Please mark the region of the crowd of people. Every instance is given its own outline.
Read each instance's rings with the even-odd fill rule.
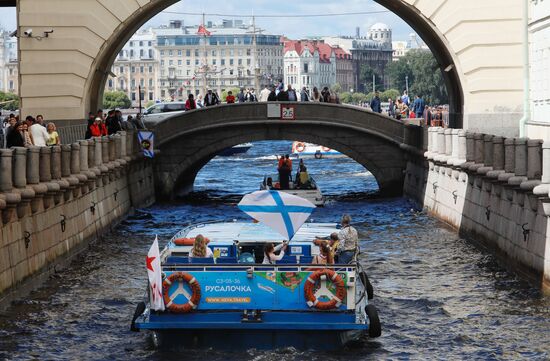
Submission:
[[[251,102],[293,101],[308,102],[322,102],[339,104],[340,100],[338,96],[335,92],[331,92],[328,87],[324,87],[320,92],[316,86],[311,90],[304,87],[300,90],[296,90],[290,84],[285,88],[284,84],[281,80],[277,85],[265,86],[263,90],[257,95],[254,88],[240,88],[239,92],[234,95],[232,91],[228,91],[225,99],[221,99],[219,95],[211,89],[208,89],[205,96],[199,95],[195,98],[195,95],[190,93],[185,105],[185,110],[191,110],[218,105],[224,102],[228,104]]]
[[[428,106],[423,98],[421,94],[416,95],[414,100],[411,100],[406,89],[401,96],[394,99],[388,98],[387,102],[388,104],[387,114],[399,120],[406,118],[413,119],[415,118],[424,119],[426,126],[445,126],[445,108],[442,106]],[[369,105],[373,112],[382,113],[382,103],[378,90],[374,95]]]
[[[11,114],[3,120],[2,132],[4,140],[4,147],[8,148],[15,147],[46,146],[50,146],[59,145],[61,141],[60,137],[53,122],[46,123],[42,115],[37,115],[35,119],[33,116],[27,116],[22,122],[16,114]]]
[[[129,115],[125,120],[120,110],[111,110],[106,113],[101,109],[96,112],[89,112],[87,122],[87,126],[85,135],[85,139],[89,139],[93,137],[100,137],[118,133],[118,131],[130,129],[141,129],[142,127],[139,123],[139,119]]]
[[[273,183],[273,178],[269,177],[266,180],[266,189],[288,190],[289,189],[313,189],[314,185],[303,161],[301,158],[293,181],[292,177],[292,161],[288,153],[277,158],[278,162],[277,167],[279,182]]]
[[[319,247],[319,253],[314,256],[312,260],[312,264],[330,265],[335,263],[342,264],[348,264],[355,261],[359,252],[358,234],[356,229],[351,224],[351,217],[346,214],[342,216],[340,231],[332,233],[325,239],[317,239],[313,242]],[[263,254],[264,252],[262,264],[275,264],[284,258],[286,249],[288,248],[288,242],[283,242],[277,246],[269,242],[264,245]],[[189,253],[189,258],[213,258],[214,254],[207,244],[207,239],[200,234],[195,237],[193,246]]]

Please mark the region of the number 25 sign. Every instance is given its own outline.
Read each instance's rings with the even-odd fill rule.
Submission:
[[[281,119],[284,120],[295,120],[295,106],[293,105],[282,105],[281,108]]]

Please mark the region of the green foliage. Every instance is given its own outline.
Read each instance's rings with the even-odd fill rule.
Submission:
[[[119,108],[125,109],[131,107],[131,102],[126,93],[121,91],[116,91],[112,92],[105,92],[103,102],[103,109],[112,109]]]
[[[360,93],[356,92],[358,93],[353,93],[352,98],[353,105],[354,104],[359,104],[363,102],[367,101],[366,95],[362,93]]]
[[[353,101],[352,97],[352,93],[348,92],[344,92],[339,95],[341,103],[347,104],[351,104]]]
[[[422,50],[411,50],[402,58],[388,66],[387,70],[391,80],[392,87],[403,90],[407,87],[405,77],[408,76],[409,92],[409,97],[413,100],[415,95],[422,95],[428,104],[449,104],[448,95],[446,89],[438,63],[430,52]]]
[[[19,98],[17,94],[2,92],[0,90],[0,109],[12,111],[19,109]]]
[[[400,97],[401,94],[399,90],[395,89],[390,89],[385,91],[380,94],[380,97],[383,102],[385,102],[390,98],[394,100],[399,97]]]
[[[375,89],[379,91],[383,89],[384,84],[383,79],[378,69],[376,69],[365,63],[361,65],[360,74],[360,83],[365,84],[365,89],[358,89],[365,91],[372,91],[373,87],[373,76],[376,83],[375,85],[376,87]]]
[[[145,109],[146,109],[154,105],[156,103],[153,101],[148,101],[145,105]]]
[[[225,90],[224,90],[221,95],[221,99],[219,100],[224,103],[229,91],[231,91],[233,96],[235,96],[237,99],[237,95],[240,91],[240,89],[238,88],[233,88]]]
[[[330,88],[330,92],[333,93],[340,94],[342,91],[342,86],[338,83],[334,83]]]

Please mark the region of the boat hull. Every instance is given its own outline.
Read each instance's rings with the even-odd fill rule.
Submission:
[[[193,349],[204,349],[211,348],[219,350],[240,350],[255,349],[268,350],[291,347],[301,350],[316,350],[327,351],[338,350],[350,343],[358,341],[366,335],[364,330],[325,330],[321,331],[311,330],[263,330],[241,329],[203,329],[201,330],[170,330],[154,331],[153,337],[155,345],[159,348],[172,350]]]
[[[220,156],[231,156],[239,154],[243,154],[247,152],[252,146],[253,145],[247,146],[249,145],[239,145],[241,146],[236,146],[227,148],[222,151],[217,155]]]

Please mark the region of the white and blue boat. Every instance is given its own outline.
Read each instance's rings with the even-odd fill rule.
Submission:
[[[218,153],[218,156],[232,156],[245,153],[254,145],[251,143],[244,143],[231,147],[227,148]]]
[[[260,191],[251,194],[260,202],[247,203],[242,200],[238,207],[261,222],[240,221],[203,223],[186,227],[174,235],[160,254],[157,263],[149,255],[147,264],[150,271],[159,266],[158,282],[149,276],[147,301],[139,303],[132,321],[132,330],[152,330],[157,345],[170,348],[271,349],[286,347],[321,350],[338,349],[365,336],[378,337],[381,333],[380,321],[375,307],[367,301],[372,297],[372,288],[359,263],[323,265],[312,264],[313,257],[319,253],[318,240],[338,231],[336,223],[304,223],[315,206],[304,200],[294,203],[294,196],[275,191]],[[264,243],[280,244],[291,238],[285,257],[273,264],[262,264]],[[189,258],[193,240],[200,234],[209,239],[208,247],[212,250],[214,258]]]
[[[336,150],[323,146],[315,144],[304,142],[298,141],[294,141],[292,145],[291,152],[294,157],[301,158],[315,158],[317,159],[337,157],[343,157],[344,155],[340,152]]]

